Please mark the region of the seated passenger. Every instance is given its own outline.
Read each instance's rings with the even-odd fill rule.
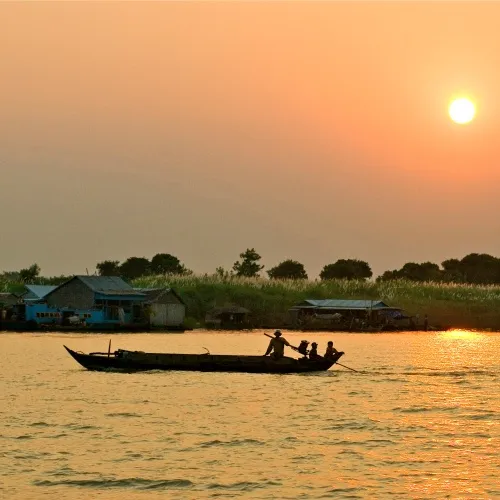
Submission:
[[[333,356],[339,352],[333,347],[333,343],[332,341],[328,341],[326,351],[324,357],[326,358],[330,358],[335,357]]]
[[[318,355],[317,348],[318,344],[314,342],[311,345],[311,349],[309,353],[309,359],[314,360],[322,357]]]
[[[301,354],[305,357],[307,356],[308,352],[307,347],[308,349],[309,342],[305,340],[302,340],[297,350]]]

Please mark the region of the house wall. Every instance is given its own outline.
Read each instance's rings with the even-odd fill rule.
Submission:
[[[34,321],[39,324],[43,324],[60,323],[61,319],[60,315],[62,316],[60,312],[56,308],[48,307],[46,303],[26,303],[25,310],[25,321]]]
[[[165,304],[159,303],[153,303],[151,306],[151,314],[150,321],[152,326],[180,326],[183,324],[185,317],[185,305],[178,303],[169,303]]]
[[[94,304],[94,292],[78,279],[73,279],[55,290],[45,298],[49,307],[54,307],[76,309],[90,309]]]

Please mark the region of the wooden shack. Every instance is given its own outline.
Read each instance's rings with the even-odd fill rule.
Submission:
[[[154,328],[163,328],[171,330],[183,330],[186,311],[186,307],[184,302],[180,296],[171,288],[135,288],[134,290],[145,295],[144,307],[147,312],[146,314],[149,318],[150,326]]]
[[[236,305],[229,305],[231,306],[215,307],[206,313],[205,322],[207,328],[224,329],[244,329],[250,327],[249,320],[250,310]]]

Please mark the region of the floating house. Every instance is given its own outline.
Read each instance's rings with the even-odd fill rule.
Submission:
[[[145,311],[145,316],[149,319],[149,323],[152,328],[161,328],[173,330],[183,330],[186,311],[186,307],[181,297],[171,288],[134,288],[135,291],[145,295],[144,305]]]
[[[205,323],[208,328],[223,329],[240,329],[249,328],[249,321],[248,317],[252,311],[243,307],[232,305],[233,306],[216,307],[206,313]]]
[[[21,300],[16,294],[10,293],[0,293],[0,327],[4,321],[12,316],[13,307]]]
[[[75,276],[56,288],[44,297],[49,314],[54,310],[60,313],[59,317],[61,325],[70,325],[83,322],[86,326],[100,328],[127,327],[145,327],[148,322],[144,315],[143,306],[146,295],[136,291],[121,278],[112,276]]]
[[[5,294],[5,301],[13,304],[4,309],[0,298],[2,328],[20,330],[35,330],[41,328],[57,330],[146,330],[152,328],[167,330],[184,331],[184,324],[186,307],[180,296],[171,288],[154,288],[134,289],[120,277],[106,276],[75,276],[59,286],[49,286],[27,285],[24,292],[18,297]]]
[[[9,307],[15,304],[17,304],[20,300],[19,296],[15,294],[11,293],[0,293],[0,309]]]
[[[394,322],[402,320],[408,320],[408,324],[399,326],[410,326],[411,318],[405,314],[401,308],[391,306],[380,300],[343,300],[335,299],[315,300],[309,299],[294,305],[288,312],[288,324],[292,327],[306,329],[312,329],[347,330],[380,329],[398,326]]]

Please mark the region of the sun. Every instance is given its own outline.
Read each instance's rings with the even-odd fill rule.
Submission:
[[[473,120],[476,113],[476,108],[474,103],[470,99],[463,97],[452,100],[449,106],[449,114],[451,118],[455,123],[462,124],[466,124]]]

